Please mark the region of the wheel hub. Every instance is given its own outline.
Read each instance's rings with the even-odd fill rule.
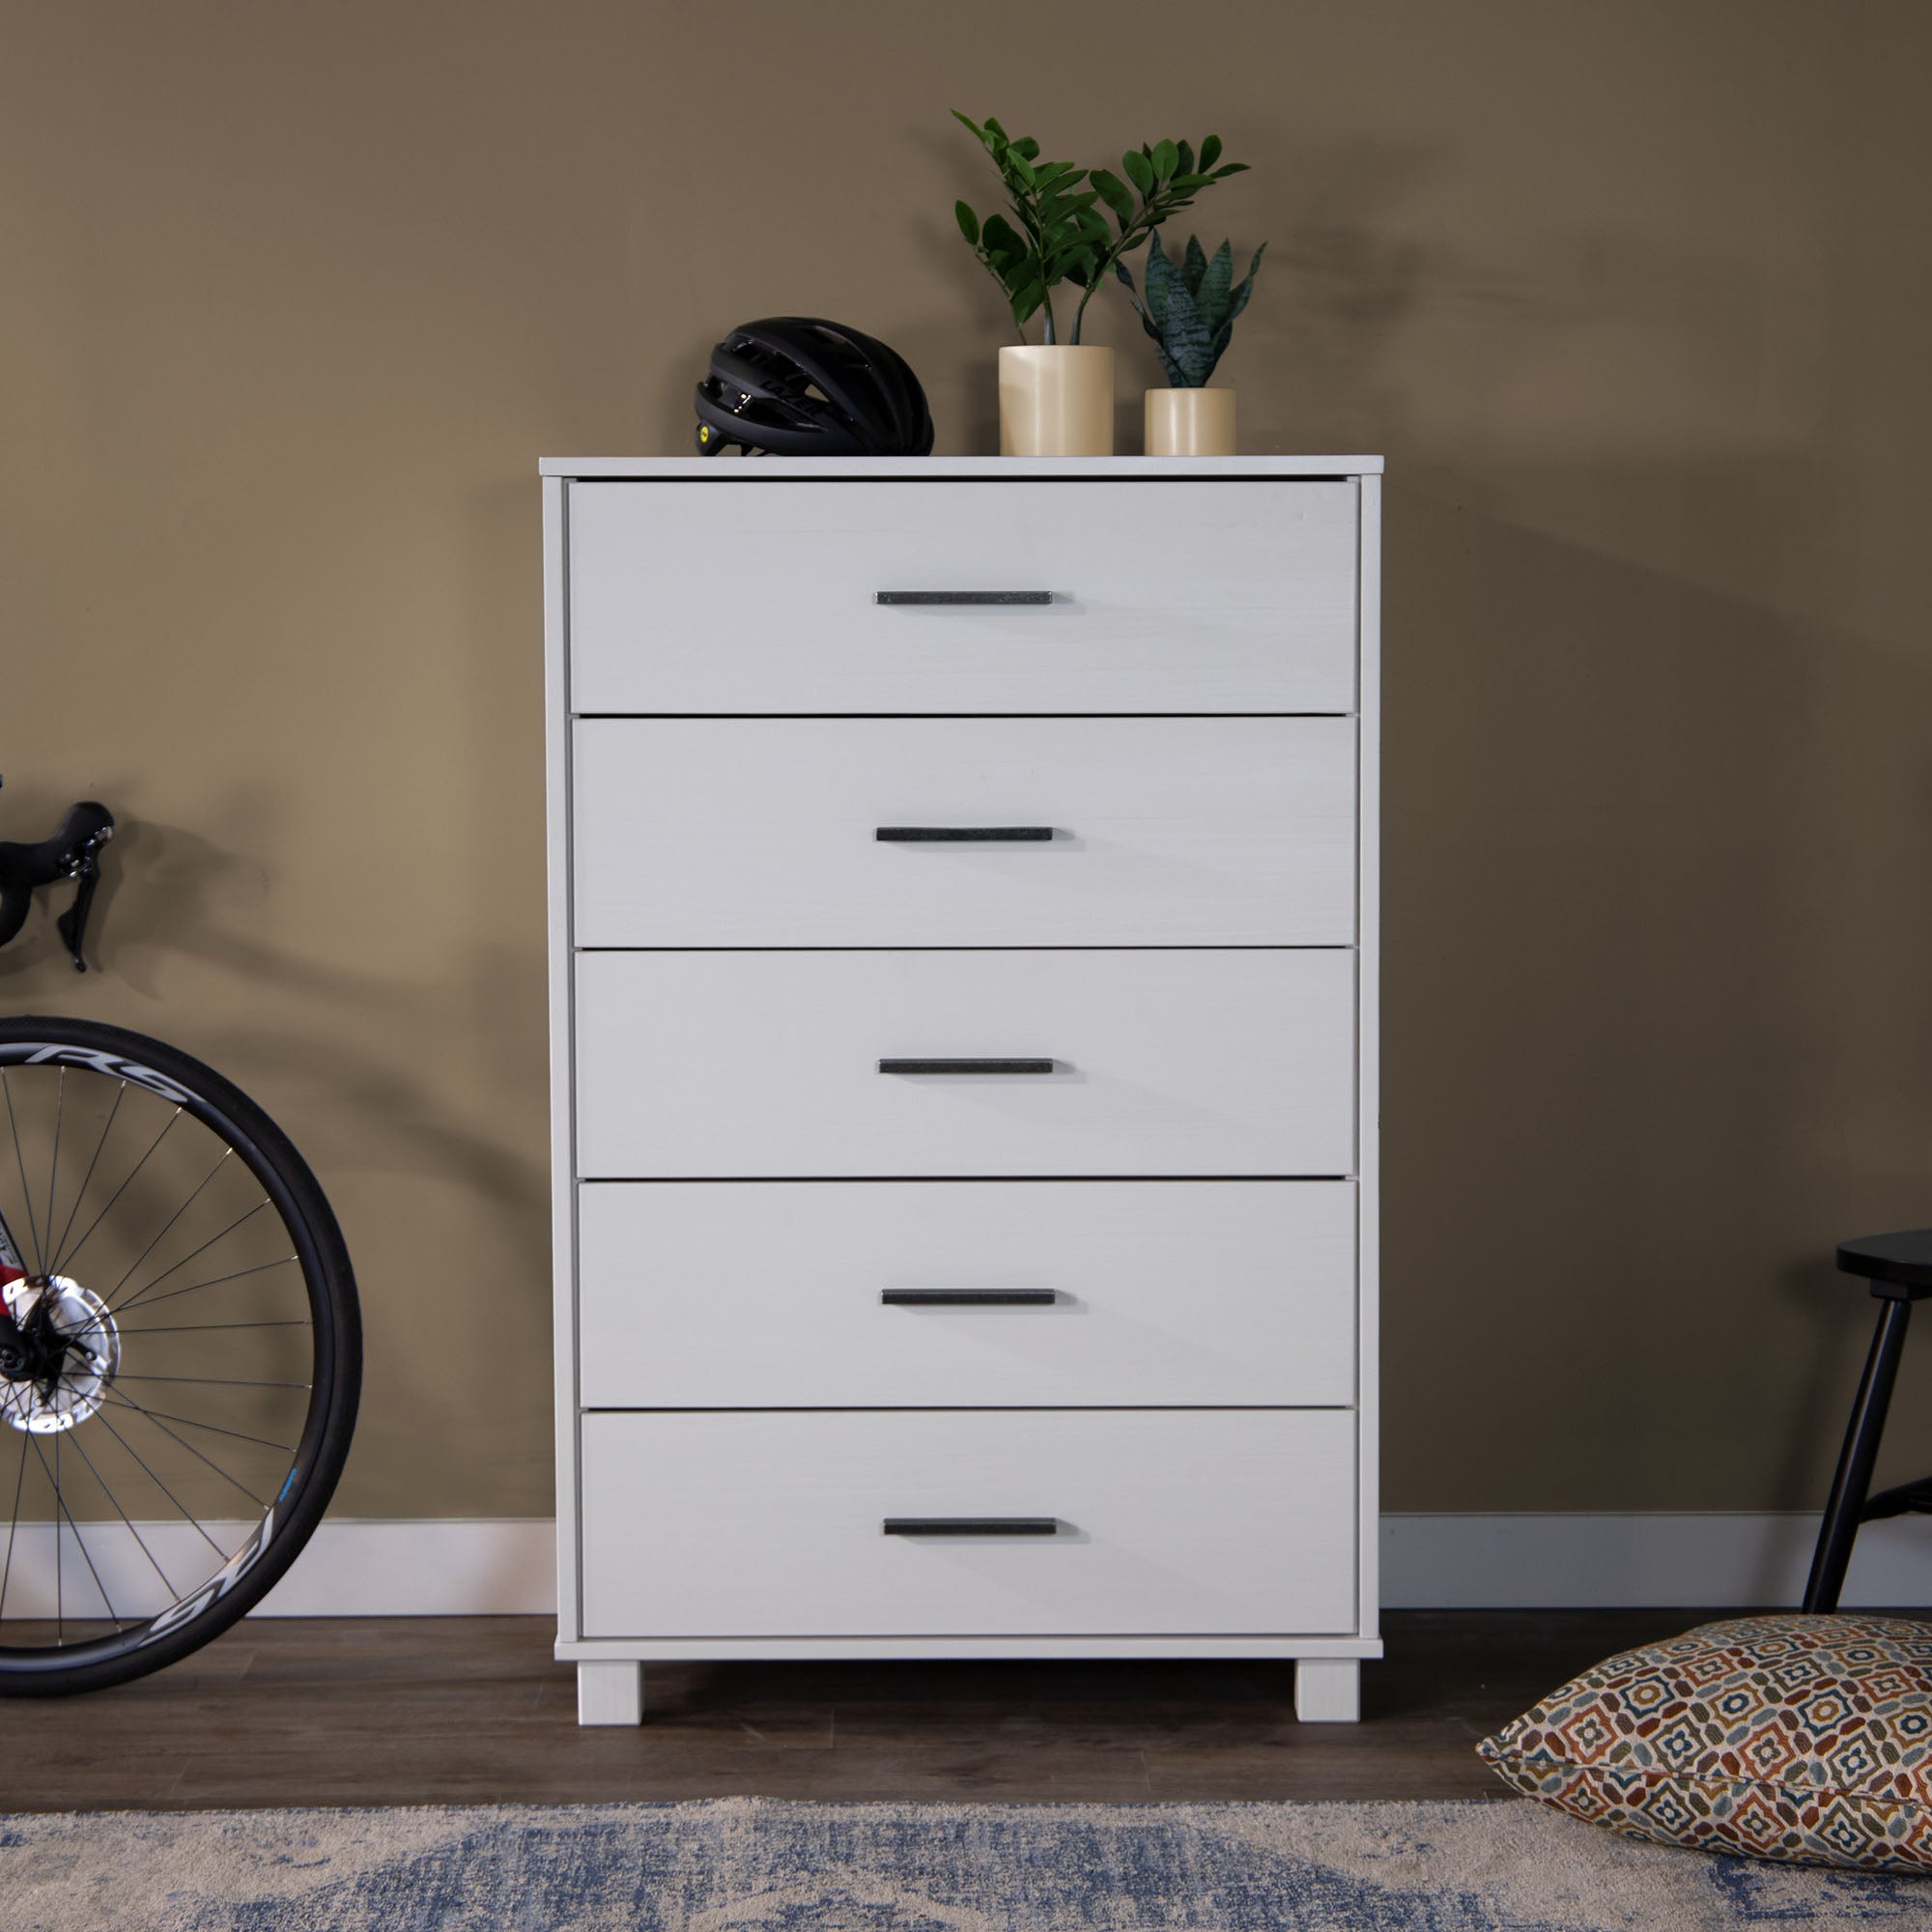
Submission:
[[[0,1288],[14,1332],[0,1342],[0,1420],[16,1430],[41,1435],[61,1434],[92,1416],[103,1406],[120,1361],[119,1331],[104,1300],[70,1277],[56,1276],[8,1279]]]

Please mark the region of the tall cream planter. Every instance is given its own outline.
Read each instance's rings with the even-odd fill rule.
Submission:
[[[1003,346],[999,357],[1001,453],[1006,456],[1111,456],[1114,449],[1114,352],[1105,346]]]
[[[1147,390],[1145,404],[1145,451],[1151,456],[1220,456],[1236,454],[1236,391],[1224,388],[1173,387]]]

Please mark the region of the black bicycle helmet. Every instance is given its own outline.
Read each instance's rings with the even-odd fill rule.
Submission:
[[[777,316],[749,323],[731,331],[713,351],[708,375],[696,385],[696,447],[708,456],[733,444],[751,452],[794,456],[926,455],[935,438],[923,390],[905,360],[885,344],[858,330],[823,319]]]

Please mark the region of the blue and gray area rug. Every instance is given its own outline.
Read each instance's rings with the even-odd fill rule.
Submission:
[[[1718,1928],[1932,1928],[1932,1881],[1800,1870],[1641,1846],[1559,1817],[1527,1801],[1059,1806],[823,1804],[738,1799],[662,1805],[21,1815],[0,1818],[0,1925],[8,1932],[1718,1932]]]

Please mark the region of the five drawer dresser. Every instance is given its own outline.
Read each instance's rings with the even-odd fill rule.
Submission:
[[[1355,1718],[1361,1660],[1378,1656],[1376,1571],[1377,1042],[1379,458],[545,461],[560,1657],[578,1665],[582,1722],[640,1722],[645,1663],[677,1659],[885,1657],[1234,1657],[1293,1660],[1302,1719]]]

